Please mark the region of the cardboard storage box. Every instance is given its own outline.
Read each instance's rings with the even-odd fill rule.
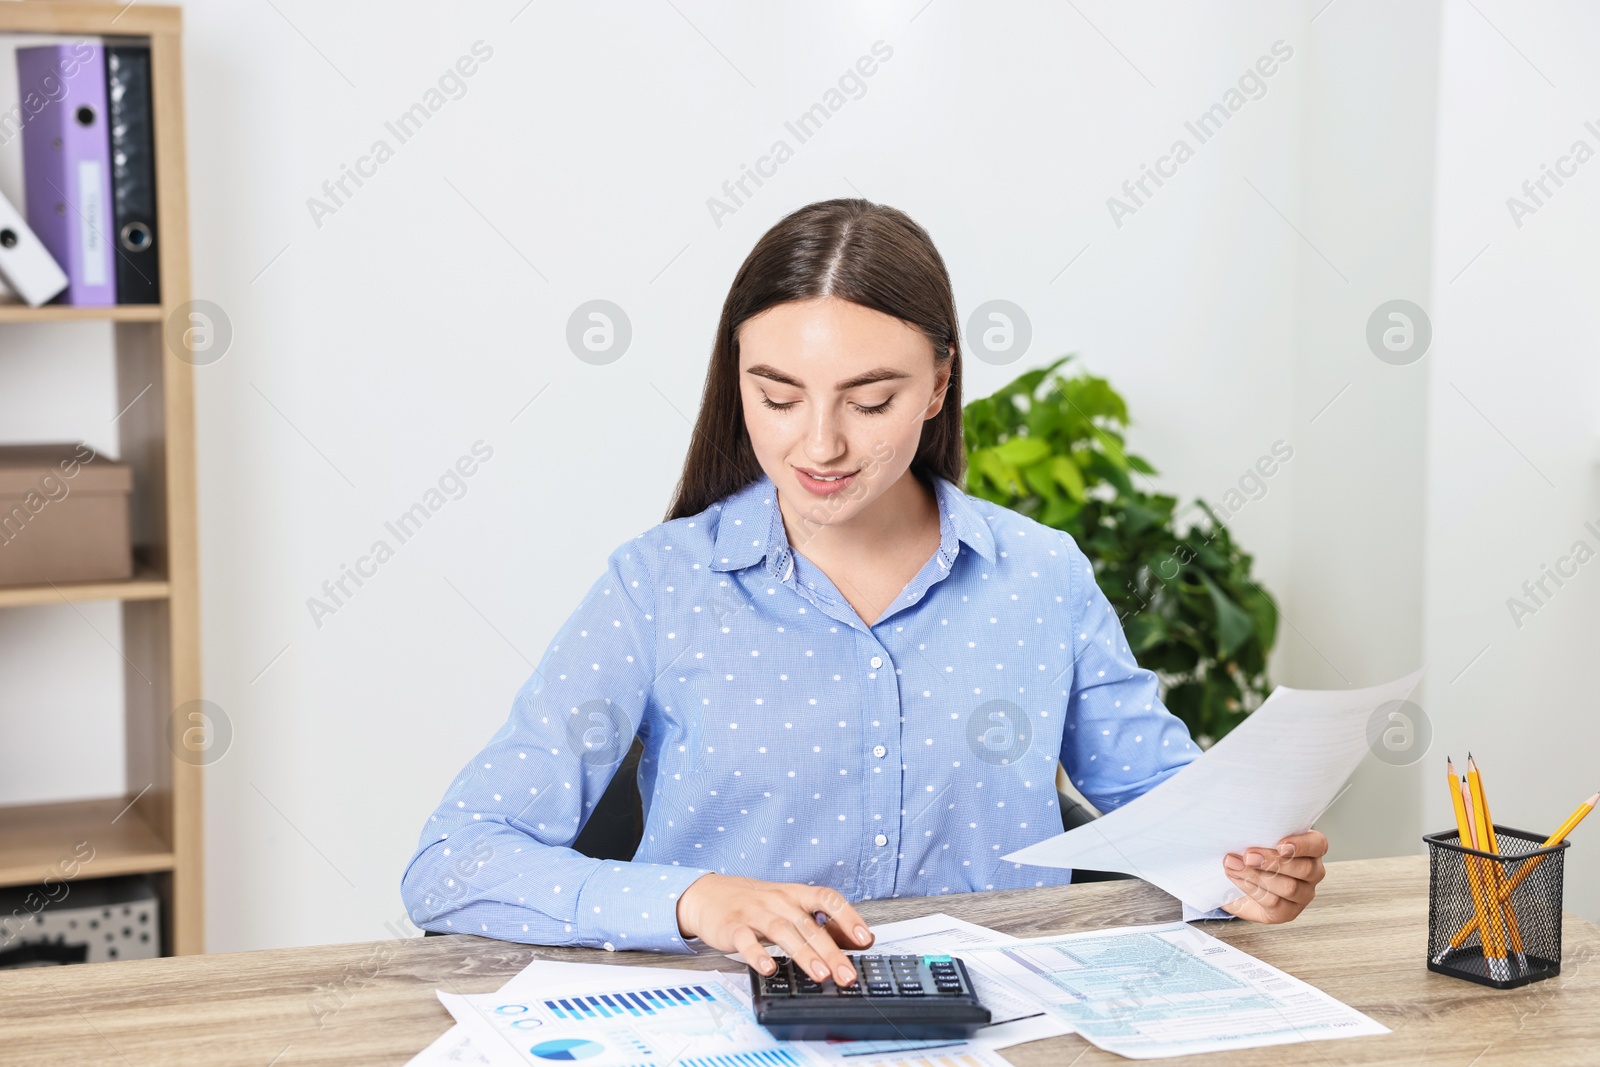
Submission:
[[[0,586],[129,579],[133,571],[129,518],[129,497],[132,487],[132,469],[98,454],[85,444],[0,445]]]

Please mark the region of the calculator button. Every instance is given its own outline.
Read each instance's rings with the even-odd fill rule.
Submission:
[[[872,983],[867,986],[868,994],[875,996],[884,996],[893,995],[894,991],[894,987],[886,983]]]

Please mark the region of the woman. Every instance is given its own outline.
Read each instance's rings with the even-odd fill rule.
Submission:
[[[1087,559],[1070,536],[963,492],[960,335],[949,278],[927,233],[900,211],[855,199],[812,203],[765,233],[738,272],[723,308],[700,412],[668,519],[618,548],[523,687],[503,728],[460,774],[427,824],[402,883],[408,909],[419,926],[525,942],[691,952],[691,937],[771,972],[770,940],[821,979],[855,980],[844,949],[865,949],[874,938],[849,901],[1062,884],[1072,872],[1002,861],[1004,855],[1061,831],[1054,772],[1058,758],[1081,792],[1103,811],[1127,803],[1200,754],[1183,724],[1160,704],[1156,676],[1137,665]],[[1246,895],[1207,916],[1288,922],[1312,899],[1328,842],[1313,830],[1224,860],[1226,874]],[[637,733],[643,745],[639,776],[647,820],[632,862],[590,859],[569,848]]]

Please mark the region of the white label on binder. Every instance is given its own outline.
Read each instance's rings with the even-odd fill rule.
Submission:
[[[109,274],[107,258],[108,246],[105,236],[104,216],[106,208],[101,193],[101,163],[96,160],[82,160],[78,165],[79,202],[81,214],[79,230],[84,284],[95,286],[107,284]]]

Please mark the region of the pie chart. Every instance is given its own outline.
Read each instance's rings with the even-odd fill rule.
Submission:
[[[530,1052],[539,1058],[560,1061],[582,1060],[596,1055],[603,1051],[603,1045],[593,1041],[579,1038],[561,1038],[538,1043],[531,1047]]]

